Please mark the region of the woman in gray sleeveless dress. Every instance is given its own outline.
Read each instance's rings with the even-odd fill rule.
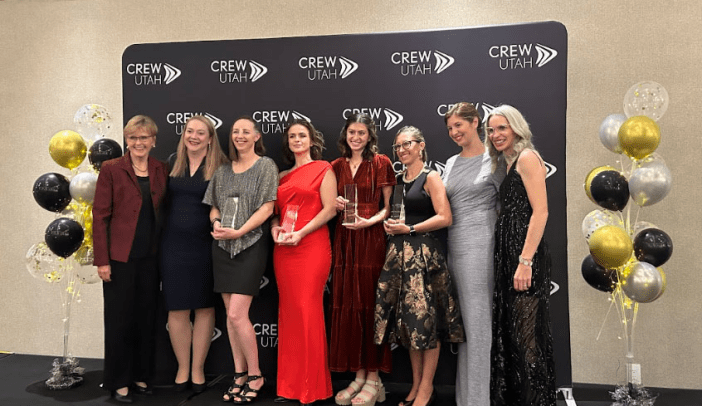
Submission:
[[[494,229],[499,186],[505,175],[504,163],[495,172],[491,174],[491,159],[478,135],[482,127],[481,119],[473,104],[463,102],[455,105],[444,115],[449,135],[462,149],[461,153],[447,160],[443,178],[453,215],[453,224],[449,227],[448,240],[448,262],[449,270],[456,286],[467,340],[458,345],[458,365],[456,381],[456,402],[458,406],[484,406],[490,404],[490,367],[492,302],[494,277],[493,260]]]

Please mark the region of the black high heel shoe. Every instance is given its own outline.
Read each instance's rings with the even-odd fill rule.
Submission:
[[[265,384],[265,380],[264,376],[260,375],[252,375],[247,378],[247,381],[244,387],[239,393],[234,396],[233,403],[238,404],[247,404],[252,403],[258,398],[258,394]],[[249,383],[263,378],[263,385],[258,389],[254,389],[250,387]]]
[[[175,383],[173,387],[175,392],[183,392],[187,390],[190,384],[189,380],[181,383]]]
[[[207,383],[206,382],[201,384],[192,383],[192,389],[195,394],[199,394],[204,392],[205,391],[207,387]]]
[[[233,375],[232,383],[223,396],[222,401],[225,402],[229,402],[233,401],[235,396],[238,395],[245,386],[245,384],[239,384],[235,381],[240,378],[248,375],[248,371],[244,371],[242,372],[238,372]],[[236,389],[240,389],[238,391],[234,392]]]
[[[119,394],[116,390],[111,392],[111,396],[114,400],[121,403],[130,404],[134,402],[131,391],[126,394],[127,395],[123,395]]]

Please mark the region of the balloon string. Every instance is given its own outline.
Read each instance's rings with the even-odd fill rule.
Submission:
[[[610,305],[602,323],[601,327],[597,335],[596,340],[598,342],[601,335],[605,325],[605,323],[607,320],[613,306],[614,306],[614,302],[611,297],[610,300]]]

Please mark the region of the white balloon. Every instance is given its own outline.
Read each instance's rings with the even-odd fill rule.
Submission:
[[[600,126],[599,133],[600,140],[607,149],[613,152],[620,154],[623,152],[619,142],[618,132],[620,127],[628,118],[622,114],[611,114],[604,119]]]
[[[74,176],[70,183],[69,188],[70,194],[72,198],[81,203],[90,204],[93,202],[96,188],[97,176],[92,172],[83,172]]]

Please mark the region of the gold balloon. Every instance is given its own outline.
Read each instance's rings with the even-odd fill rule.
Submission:
[[[81,135],[76,132],[68,130],[64,130],[58,132],[52,136],[49,145],[49,151],[52,158],[55,162],[61,166],[69,169],[73,169],[79,166],[86,156],[87,150],[87,146]]]
[[[592,196],[591,191],[591,184],[593,179],[600,173],[606,171],[616,171],[616,169],[610,166],[601,166],[593,169],[589,172],[586,178],[584,185],[585,191],[589,199],[595,203],[596,203]]]
[[[647,156],[656,150],[660,141],[660,129],[656,122],[647,116],[635,116],[626,120],[621,126],[618,133],[619,143],[624,153],[628,156],[635,159],[641,159]]]
[[[625,264],[629,260],[633,253],[633,244],[627,232],[621,228],[611,225],[604,226],[594,231],[589,241],[589,246],[591,254],[598,264],[608,269],[613,269]]]

